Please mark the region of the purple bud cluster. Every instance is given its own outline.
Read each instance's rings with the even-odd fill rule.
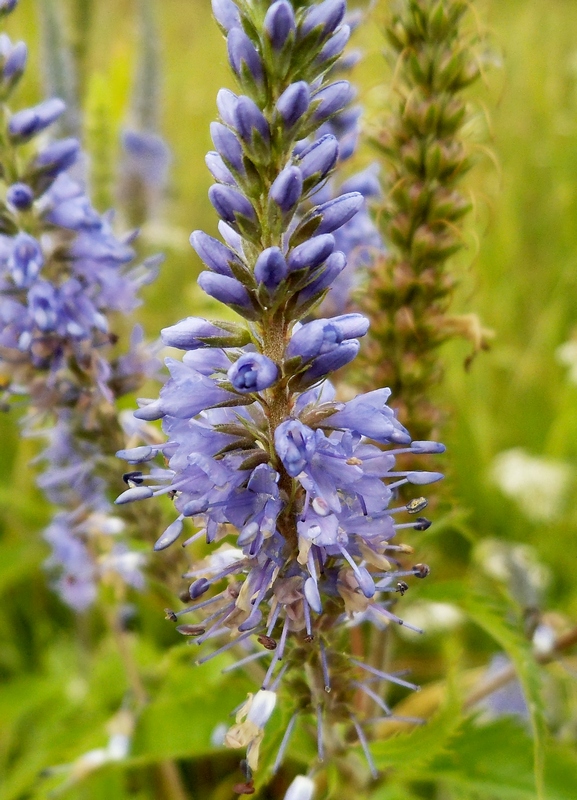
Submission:
[[[217,96],[219,119],[210,126],[214,148],[206,159],[215,181],[208,196],[220,219],[221,241],[196,230],[189,241],[206,268],[197,281],[203,291],[236,311],[245,321],[224,323],[189,317],[161,331],[164,343],[185,351],[182,360],[166,359],[170,377],[155,400],[141,400],[135,416],[144,422],[161,420],[168,441],[117,453],[135,467],[137,479],[116,501],[119,505],[163,495],[171,496],[178,516],[158,538],[155,549],[162,550],[184,537],[186,518],[199,530],[182,545],[201,539],[219,547],[187,573],[189,605],[168,617],[199,613],[199,622],[177,628],[198,643],[227,633],[232,637],[216,654],[252,637],[265,649],[248,657],[272,656],[262,687],[254,701],[275,692],[296,648],[305,642],[310,651],[302,657],[320,667],[325,685],[331,686],[324,642],[326,632],[348,616],[365,615],[380,623],[401,622],[390,610],[386,594],[401,571],[395,569],[395,515],[426,507],[423,498],[391,508],[400,486],[420,486],[440,480],[441,473],[408,471],[395,467],[398,454],[443,452],[442,444],[414,442],[387,405],[389,390],[381,389],[340,403],[327,377],[354,359],[369,322],[355,313],[309,321],[311,315],[348,262],[339,242],[348,223],[357,218],[374,183],[368,175],[333,198],[325,193],[353,115],[347,109],[354,93],[347,80],[333,81],[334,70],[349,36],[344,0],[329,0],[299,8],[282,0],[270,4],[263,22],[253,7],[228,0],[213,0],[214,14],[227,39],[229,61],[239,86],[239,94],[222,89]],[[255,768],[263,724],[248,723],[253,708],[248,704],[227,736],[227,744],[248,749],[248,765]],[[162,464],[142,473],[141,466],[162,456]],[[423,518],[399,527],[430,524]]]

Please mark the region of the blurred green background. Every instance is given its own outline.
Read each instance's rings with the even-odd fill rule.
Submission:
[[[412,706],[425,715],[442,702],[430,725],[374,746],[380,768],[390,770],[388,781],[371,795],[378,800],[422,799],[536,798],[532,764],[534,743],[525,723],[484,713],[474,723],[460,717],[459,696],[479,677],[495,652],[506,650],[518,666],[530,659],[523,618],[529,593],[545,625],[560,634],[577,620],[577,280],[577,8],[575,0],[472,0],[471,23],[486,40],[479,53],[485,78],[471,93],[472,117],[468,132],[479,162],[466,181],[475,204],[466,226],[467,249],[454,266],[462,279],[453,305],[457,313],[476,313],[495,334],[491,350],[478,356],[468,372],[462,367],[470,346],[457,341],[445,347],[446,378],[435,399],[448,410],[445,430],[447,495],[430,531],[412,536],[420,560],[434,567],[427,586],[419,584],[401,604],[406,617],[424,618],[429,632],[419,640],[396,637],[394,656],[426,688]],[[50,513],[32,482],[28,465],[36,444],[17,440],[17,413],[1,416],[0,553],[0,799],[5,800],[59,796],[66,798],[231,798],[238,758],[211,745],[211,733],[252,686],[242,675],[222,677],[215,662],[195,669],[190,653],[162,617],[170,596],[159,582],[146,596],[132,598],[137,608],[129,641],[151,701],[137,722],[130,759],[92,771],[77,760],[88,751],[107,746],[107,725],[127,701],[127,681],[118,651],[98,611],[76,619],[47,588],[42,564],[49,552],[38,534]],[[201,266],[188,244],[189,233],[198,227],[214,234],[217,220],[207,201],[209,175],[204,163],[218,88],[233,85],[227,66],[224,42],[211,17],[209,0],[157,0],[155,5],[162,62],[162,132],[173,153],[169,190],[157,219],[143,228],[142,252],[167,252],[158,282],[147,289],[139,316],[152,339],[162,327],[190,314],[218,315],[218,309],[200,296],[193,280]],[[88,104],[101,92],[113,142],[126,121],[138,44],[135,1],[99,0],[85,41],[88,49]],[[538,759],[544,756],[546,800],[573,800],[577,795],[577,711],[576,660],[569,653],[544,671],[533,699],[541,697],[548,730],[537,744]],[[369,130],[390,97],[390,73],[383,59],[379,21],[388,10],[381,0],[354,36],[366,56],[355,72]],[[42,96],[39,0],[23,0],[6,25],[10,37],[25,38],[32,54],[18,98],[22,107]],[[292,775],[313,755],[312,743],[295,742],[285,771],[258,795],[279,799]],[[374,157],[366,144],[354,164],[361,168]],[[41,774],[58,763],[77,765],[58,774]],[[62,0],[65,20],[77,0]]]

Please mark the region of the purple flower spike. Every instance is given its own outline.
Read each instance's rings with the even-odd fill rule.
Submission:
[[[263,251],[259,256],[256,262],[254,272],[255,278],[259,284],[263,284],[271,294],[277,289],[279,285],[286,276],[288,272],[288,268],[284,257],[281,251],[278,247],[271,247]]]
[[[285,0],[276,0],[269,8],[265,16],[264,23],[264,29],[274,50],[279,51],[284,47],[291,33],[294,33],[296,29],[296,23],[293,9],[290,3]]]
[[[9,187],[7,194],[7,199],[10,204],[19,210],[26,210],[30,208],[34,199],[34,192],[27,184],[21,183],[16,183]]]
[[[31,286],[37,277],[43,265],[44,260],[40,246],[36,239],[25,233],[20,233],[14,238],[12,251],[8,260],[8,268],[14,282],[17,287],[22,288]]]
[[[244,217],[249,220],[256,221],[256,216],[254,210],[249,200],[242,194],[231,187],[223,185],[217,184],[210,187],[208,195],[211,203],[223,220],[233,227],[237,227],[237,215]]]
[[[241,143],[232,131],[222,124],[214,121],[210,126],[211,137],[216,149],[226,164],[240,174],[244,174],[243,152]]]
[[[314,142],[299,154],[299,166],[304,180],[316,176],[319,181],[323,179],[333,168],[337,162],[339,150],[338,141],[334,135],[326,134]]]
[[[25,141],[36,135],[54,122],[65,110],[66,106],[64,102],[56,97],[43,102],[32,108],[23,110],[14,114],[10,120],[8,128],[11,138]]]
[[[219,274],[233,277],[233,273],[229,262],[235,262],[239,263],[239,260],[233,252],[218,240],[199,230],[192,232],[189,240],[196,253],[208,268]]]
[[[322,220],[317,229],[317,234],[326,234],[336,230],[350,220],[364,206],[364,198],[359,192],[350,192],[327,202],[318,207],[314,212],[322,215]]]
[[[227,32],[234,28],[241,28],[241,23],[238,8],[232,0],[212,0],[212,8],[213,14],[218,24]]]
[[[242,140],[248,144],[252,144],[254,139],[256,131],[265,143],[270,142],[270,132],[268,123],[264,116],[256,104],[249,97],[243,96],[239,96],[233,115],[235,126]]]
[[[228,371],[227,375],[230,382],[237,391],[242,393],[259,392],[270,387],[278,380],[279,374],[278,366],[269,358],[259,353],[247,353],[239,358]]]
[[[320,236],[316,236],[292,249],[289,253],[287,262],[289,270],[293,271],[307,268],[312,269],[318,266],[329,257],[333,250],[335,245],[334,237],[329,234]]]
[[[244,31],[240,27],[235,27],[230,30],[227,41],[229,61],[233,70],[240,79],[243,79],[243,74],[247,69],[253,79],[257,83],[261,83],[263,79],[263,66],[259,55],[250,39]]]
[[[281,117],[285,126],[289,129],[295,125],[307,111],[309,107],[311,98],[309,85],[304,81],[300,81],[290,85],[281,95],[277,101],[276,110]]]
[[[303,186],[303,178],[300,169],[295,166],[286,166],[279,174],[272,184],[269,195],[270,199],[274,201],[279,207],[283,214],[288,214],[294,210],[301,197]]]
[[[325,1],[317,5],[313,6],[306,16],[301,26],[300,30],[303,36],[307,34],[316,28],[320,28],[323,36],[327,36],[331,34],[343,20],[346,9],[346,4],[345,0],[323,0]]]
[[[313,97],[312,101],[318,104],[313,112],[313,119],[319,123],[326,120],[343,109],[353,100],[355,93],[353,89],[348,81],[338,81],[317,92]]]
[[[249,311],[252,307],[248,293],[242,284],[234,278],[209,272],[201,272],[198,278],[198,285],[202,288],[205,293],[219,301],[228,305],[237,306]]]
[[[316,450],[316,436],[313,430],[298,420],[289,420],[280,424],[275,431],[275,449],[289,475],[295,477],[300,474],[311,460]]]

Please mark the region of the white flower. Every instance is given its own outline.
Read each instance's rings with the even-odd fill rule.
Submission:
[[[247,759],[250,769],[257,769],[260,744],[264,736],[264,728],[276,705],[276,693],[268,690],[259,690],[255,695],[249,694],[246,703],[241,707],[236,716],[236,724],[229,729],[225,737],[225,744],[232,748],[247,747]]]
[[[494,460],[491,472],[492,478],[504,494],[517,502],[528,517],[536,521],[550,521],[561,513],[563,503],[572,475],[571,467],[563,462],[548,458],[531,456],[521,448],[515,448],[499,454]]]
[[[577,384],[577,340],[570,340],[559,346],[555,352],[555,356],[558,362],[564,366],[568,367],[568,378],[571,383]]]
[[[289,787],[285,795],[284,800],[311,800],[314,790],[314,783],[310,778],[300,775],[295,777],[295,778]]]

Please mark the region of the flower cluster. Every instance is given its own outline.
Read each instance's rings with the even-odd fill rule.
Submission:
[[[353,676],[370,668],[348,659],[331,696],[331,660],[345,658],[331,648],[340,621],[368,617],[383,625],[402,622],[389,608],[388,592],[406,591],[402,576],[424,577],[429,569],[421,563],[407,570],[396,567],[395,554],[411,550],[392,542],[398,527],[428,528],[427,519],[396,524],[397,514],[421,512],[427,502],[421,497],[395,508],[392,504],[400,485],[422,486],[441,479],[441,473],[397,470],[394,463],[398,453],[442,453],[442,444],[413,441],[387,405],[390,390],[380,389],[340,403],[327,377],[354,359],[369,322],[356,312],[312,320],[308,318],[347,263],[345,254],[337,248],[339,232],[363,208],[364,196],[356,190],[316,202],[338,159],[339,140],[329,131],[318,138],[319,130],[342,112],[354,95],[347,80],[332,80],[332,69],[348,39],[344,0],[330,0],[297,9],[287,0],[277,0],[266,9],[214,0],[214,13],[227,38],[229,60],[242,93],[220,90],[217,101],[220,118],[210,127],[215,148],[206,158],[216,182],[209,191],[224,242],[196,230],[190,241],[207,268],[197,280],[203,291],[235,310],[246,322],[214,322],[191,316],[162,331],[163,343],[185,351],[182,361],[167,359],[170,377],[156,400],[142,400],[135,417],[145,421],[161,420],[168,441],[122,450],[118,455],[134,465],[129,488],[115,501],[120,505],[165,494],[172,498],[178,515],[157,540],[156,550],[167,548],[182,536],[187,517],[201,529],[183,544],[202,538],[218,547],[188,572],[190,605],[167,616],[176,621],[186,614],[201,615],[177,629],[199,643],[226,634],[229,641],[200,662],[250,639],[256,649],[239,662],[271,656],[260,691],[246,702],[225,740],[232,747],[247,747],[248,770],[256,767],[264,726],[273,712],[280,682],[292,665],[301,672],[307,662],[316,676],[288,727],[279,758],[296,723],[296,713],[313,713],[318,723],[320,757],[324,750],[323,726],[342,719],[356,689]],[[365,736],[355,716],[348,719],[364,744]],[[142,472],[142,468],[161,454],[164,463]],[[410,684],[377,671],[375,677]]]
[[[141,558],[110,542],[122,527],[106,497],[107,481],[93,473],[124,440],[113,406],[115,398],[139,386],[147,376],[154,374],[158,365],[135,328],[129,352],[119,356],[114,348],[119,336],[111,328],[115,315],[130,313],[137,305],[139,288],[155,276],[158,258],[136,265],[131,235],[120,239],[113,231],[111,214],[100,215],[92,206],[82,179],[82,152],[75,137],[50,141],[45,134],[66,110],[63,100],[51,98],[29,108],[11,112],[7,103],[25,68],[28,50],[23,42],[13,43],[4,32],[0,36],[0,102],[2,106],[0,232],[0,364],[6,409],[15,395],[22,396],[29,411],[22,424],[27,435],[43,435],[49,442],[40,460],[47,464],[38,484],[59,510],[44,536],[54,550],[48,564],[57,570],[57,589],[66,602],[81,611],[94,600],[97,580],[106,573],[115,572],[129,585],[142,585]],[[3,14],[11,12],[15,2],[0,7]],[[107,544],[104,548],[94,546],[100,538]]]

